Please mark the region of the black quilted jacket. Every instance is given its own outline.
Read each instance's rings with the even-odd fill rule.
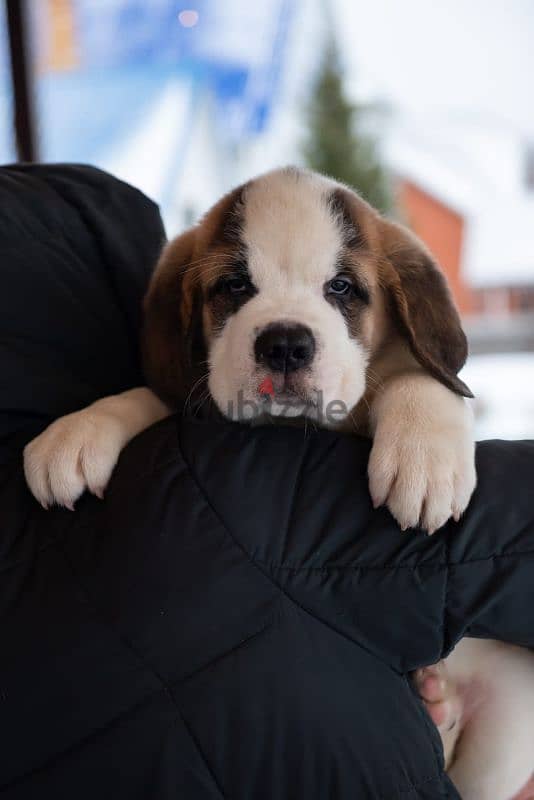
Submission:
[[[325,432],[305,435],[298,429],[262,429],[170,419],[141,435],[125,450],[104,501],[83,497],[76,511],[42,511],[25,488],[21,466],[21,446],[55,417],[142,382],[138,358],[140,299],[164,234],[156,207],[138,192],[102,173],[85,167],[7,167],[0,174],[0,515],[0,796],[9,800],[89,800],[115,798],[178,800],[425,800],[459,797],[444,774],[439,740],[406,675],[417,666],[437,661],[466,633],[534,646],[534,444],[494,442],[478,446],[479,487],[466,517],[430,538],[418,533],[402,534],[386,511],[371,509],[366,478],[368,442]]]

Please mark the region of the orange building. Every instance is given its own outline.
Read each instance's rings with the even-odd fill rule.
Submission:
[[[450,119],[440,117],[422,126],[403,118],[391,134],[387,159],[396,176],[399,206],[403,219],[426,244],[446,274],[461,314],[471,323],[489,325],[514,322],[532,331],[534,323],[534,146],[512,127],[492,119],[482,121],[474,117]]]
[[[489,269],[487,285],[482,280],[472,281],[466,263],[466,240],[470,222],[462,213],[417,184],[414,179],[400,179],[398,183],[397,196],[404,220],[435,256],[447,277],[457,305],[462,316],[515,316],[534,312],[534,259],[530,280],[517,280],[504,261],[501,277],[496,281]]]
[[[473,294],[464,277],[462,269],[462,251],[465,225],[462,215],[446,205],[410,180],[402,180],[399,185],[398,200],[406,221],[409,226],[431,251],[446,274],[458,307],[463,315],[472,313],[474,309]]]

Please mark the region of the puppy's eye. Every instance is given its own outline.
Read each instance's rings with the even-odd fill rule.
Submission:
[[[338,277],[329,282],[327,287],[327,291],[331,294],[338,295],[345,295],[349,293],[353,287],[353,284],[347,279]]]
[[[244,278],[240,277],[232,277],[225,280],[225,285],[229,292],[236,295],[243,294],[250,290],[250,285],[248,281]]]

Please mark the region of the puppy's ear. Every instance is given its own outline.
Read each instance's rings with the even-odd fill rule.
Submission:
[[[381,220],[380,225],[381,240],[386,258],[383,273],[383,281],[393,303],[394,312],[401,332],[408,342],[412,353],[425,370],[454,392],[465,397],[474,397],[469,389],[457,375],[467,359],[467,341],[445,277],[421,242],[398,224]]]
[[[154,272],[144,302],[144,320],[142,342],[144,369],[149,384],[161,398],[175,408],[183,409],[185,403],[193,399],[190,394],[205,371],[206,351],[203,332],[202,312],[203,306],[202,290],[196,270],[190,269],[198,229],[192,228],[166,245]]]

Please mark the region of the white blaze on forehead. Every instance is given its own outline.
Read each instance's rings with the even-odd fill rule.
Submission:
[[[321,290],[323,282],[334,274],[336,262],[343,243],[341,231],[329,206],[328,199],[336,184],[315,174],[296,170],[277,170],[254,181],[247,188],[244,199],[244,219],[242,238],[247,248],[249,270],[253,281],[258,288],[280,286],[315,286]]]

